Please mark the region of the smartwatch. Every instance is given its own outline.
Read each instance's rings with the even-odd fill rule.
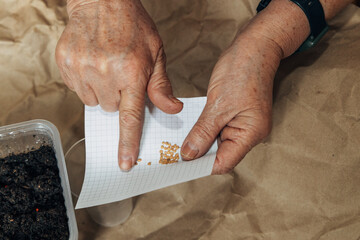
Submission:
[[[296,4],[302,9],[306,16],[309,22],[311,32],[309,36],[296,52],[301,52],[310,48],[318,43],[319,41],[325,34],[328,30],[328,26],[325,20],[325,16],[323,8],[319,0],[289,0]],[[258,13],[268,6],[267,5],[272,1],[271,0],[261,0],[256,10]]]

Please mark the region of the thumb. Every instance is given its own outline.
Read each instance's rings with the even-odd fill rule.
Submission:
[[[183,103],[179,100],[173,96],[171,84],[167,76],[166,71],[166,57],[163,48],[160,48],[158,56],[154,67],[154,71],[151,76],[148,84],[147,91],[149,97],[153,104],[166,113],[173,114],[177,113],[181,111],[183,107]]]
[[[214,142],[216,138],[220,132],[226,124],[226,118],[219,116],[222,113],[214,113],[214,110],[211,109],[211,104],[207,104],[204,109],[198,120],[184,141],[183,145],[181,149],[181,153],[183,160],[192,160],[198,158],[202,156],[207,152]]]

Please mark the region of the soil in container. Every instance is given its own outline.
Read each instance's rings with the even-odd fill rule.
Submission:
[[[11,155],[0,159],[0,240],[15,240],[29,239],[33,240],[44,239],[57,239],[55,240],[69,239],[69,234],[68,219],[66,211],[60,177],[54,150],[51,146],[42,146],[40,149],[16,155]]]

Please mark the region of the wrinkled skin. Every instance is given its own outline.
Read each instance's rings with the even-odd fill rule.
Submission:
[[[104,110],[112,112],[119,110],[120,118],[119,165],[121,169],[128,170],[133,166],[138,155],[144,115],[144,103],[146,92],[153,103],[164,112],[173,114],[181,111],[182,103],[173,97],[170,83],[166,74],[165,64],[166,60],[161,39],[152,20],[138,0],[128,1],[114,0],[94,1],[68,0],[69,21],[58,43],[56,51],[56,59],[62,77],[66,85],[77,93],[84,104],[91,106],[99,104]]]
[[[212,174],[221,174],[231,171],[251,149],[268,135],[271,129],[271,116],[273,80],[281,59],[292,55],[310,34],[310,27],[309,22],[305,14],[298,5],[291,1],[285,0],[273,0],[265,9],[254,17],[244,29],[240,32],[231,45],[221,56],[212,73],[207,95],[207,103],[199,119],[185,140],[182,149],[182,155],[184,160],[191,160],[199,157],[206,153],[216,138],[218,139],[218,149]],[[320,0],[325,13],[325,20],[331,19],[352,0]]]
[[[119,165],[121,169],[128,170],[133,166],[138,154],[143,121],[145,92],[156,106],[167,113],[176,113],[181,111],[182,103],[172,96],[172,89],[165,70],[165,56],[161,40],[153,22],[142,6],[139,0],[68,0],[69,22],[59,41],[56,51],[56,58],[62,77],[69,88],[75,91],[86,105],[93,106],[99,104],[106,111],[120,111]],[[212,174],[221,174],[231,171],[247,153],[250,149],[260,142],[269,134],[271,127],[272,92],[274,76],[281,59],[291,55],[310,34],[310,26],[305,14],[295,3],[287,0],[274,0],[241,31],[227,50],[222,54],[213,71],[210,81],[207,103],[199,119],[185,140],[181,152],[183,160],[192,160],[205,154],[217,138],[219,146]],[[352,0],[320,0],[327,20],[331,18]]]
[[[59,41],[56,51],[56,58],[62,77],[69,88],[75,90],[84,104],[92,106],[99,104],[106,111],[120,111],[119,167],[124,170],[130,170],[138,156],[140,140],[143,122],[145,93],[147,92],[151,101],[165,113],[176,113],[182,110],[182,103],[172,96],[172,89],[165,70],[165,57],[162,43],[154,24],[139,1],[116,1],[112,0],[94,1],[68,0],[68,7],[70,20]],[[283,53],[279,46],[268,38],[245,28],[235,39],[229,48],[222,54],[213,71],[210,81],[207,103],[202,114],[184,142],[181,153],[184,160],[191,160],[205,154],[217,137],[219,146],[212,174],[220,174],[228,172],[235,167],[248,151],[268,135],[271,128],[271,116],[273,79]]]
[[[272,92],[273,84],[273,80],[281,58],[282,53],[280,48],[273,42],[263,37],[245,31],[238,36],[233,43],[222,55],[218,61],[212,73],[207,95],[207,103],[199,119],[185,140],[182,149],[182,159],[189,160],[200,157],[206,153],[218,136],[218,149],[212,174],[222,174],[228,172],[234,168],[246,154],[253,147],[266,137],[270,133],[271,127]]]

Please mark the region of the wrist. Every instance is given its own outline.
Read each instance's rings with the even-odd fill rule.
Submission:
[[[294,53],[310,34],[310,26],[307,17],[301,8],[291,1],[287,0],[272,0],[267,8],[266,8],[253,18],[253,20],[248,24],[247,29],[254,34],[274,42],[280,47],[282,54],[281,58],[285,58]]]
[[[257,73],[261,75],[261,80],[266,82],[272,84],[275,74],[280,64],[282,57],[282,51],[278,44],[272,40],[259,35],[253,32],[245,30],[238,35],[234,41],[231,46],[227,51],[231,50],[236,57],[234,61],[247,61],[251,65],[259,67],[259,71]]]
[[[67,10],[69,18],[71,17],[74,12],[78,9],[85,8],[92,5],[96,4],[100,1],[98,0],[67,0]]]
[[[135,9],[137,6],[142,5],[140,1],[141,0],[67,0],[67,11],[70,19],[74,13],[79,11],[80,10],[87,9],[98,6],[101,6],[105,9],[110,12],[115,12],[128,11],[128,9]]]

